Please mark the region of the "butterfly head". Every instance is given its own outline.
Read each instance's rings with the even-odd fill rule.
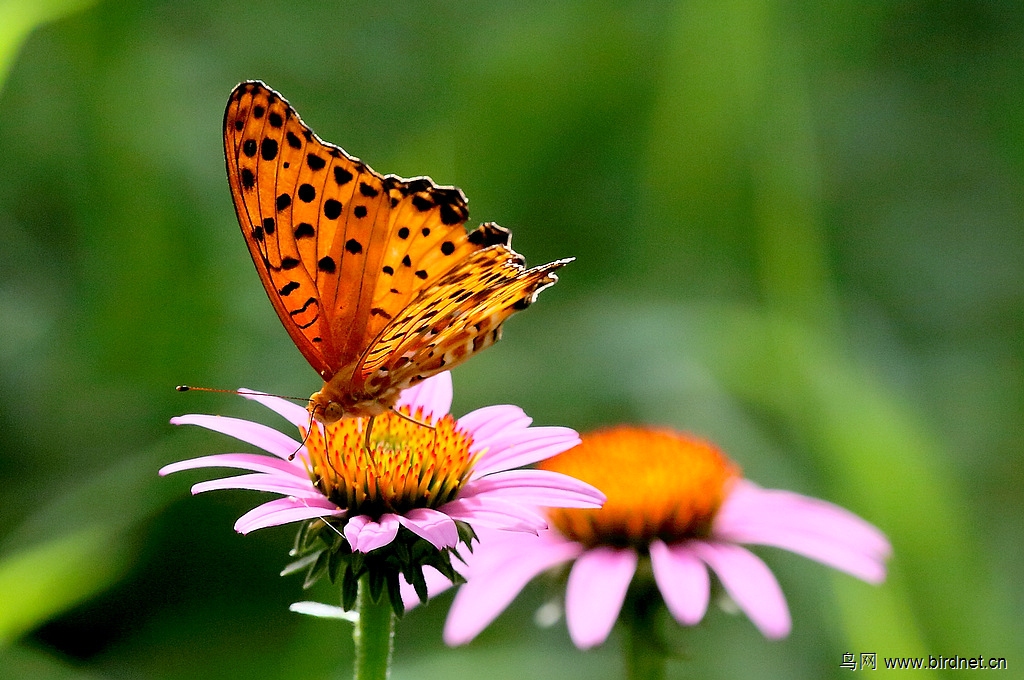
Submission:
[[[307,408],[314,419],[326,426],[348,417],[372,417],[381,415],[389,410],[397,397],[397,391],[385,393],[376,397],[369,397],[364,394],[362,399],[342,391],[340,392],[332,387],[331,383],[325,383],[324,387],[319,391],[311,395]]]
[[[307,408],[314,419],[325,425],[329,425],[342,419],[346,414],[344,408],[339,402],[331,400],[321,392],[318,391],[311,396]]]

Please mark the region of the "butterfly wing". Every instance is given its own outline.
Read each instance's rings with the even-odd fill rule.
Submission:
[[[428,287],[385,328],[368,349],[356,372],[356,379],[364,381],[369,391],[400,390],[439,372],[453,367],[500,339],[502,324],[508,317],[532,304],[539,292],[557,281],[554,272],[572,259],[560,260],[527,270],[523,265],[523,258],[506,245],[496,244],[471,254]]]
[[[563,260],[526,271],[521,256],[510,249],[510,232],[490,222],[467,234],[468,213],[466,198],[457,187],[439,186],[426,177],[381,176],[358,159],[317,137],[285,99],[260,81],[248,81],[237,86],[229,100],[224,121],[225,154],[229,181],[239,223],[265,290],[288,333],[307,360],[331,386],[331,393],[356,404],[361,400],[392,401],[398,390],[463,360],[497,340],[503,320],[532,302],[538,291],[556,281],[552,272],[567,262]]]
[[[356,158],[319,139],[304,123],[285,99],[259,81],[241,83],[231,94],[223,123],[227,172],[239,223],[265,290],[289,335],[311,365],[327,380],[361,355],[361,337],[373,298],[374,263],[383,257],[390,212],[382,177]]]

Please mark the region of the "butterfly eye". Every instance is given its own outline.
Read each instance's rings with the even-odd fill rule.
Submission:
[[[322,411],[322,421],[327,424],[336,422],[345,416],[344,408],[337,402],[331,401],[326,404]]]

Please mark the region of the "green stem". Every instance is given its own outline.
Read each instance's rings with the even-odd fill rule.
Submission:
[[[663,680],[665,676],[666,647],[657,630],[656,619],[658,600],[656,595],[647,589],[630,589],[619,620],[624,628],[623,652],[625,668],[625,676],[627,680]]]
[[[382,592],[379,601],[374,603],[370,594],[369,577],[365,573],[358,584],[357,609],[359,617],[354,627],[353,635],[355,644],[355,663],[354,680],[388,680],[393,647],[394,623],[395,619],[387,591]]]

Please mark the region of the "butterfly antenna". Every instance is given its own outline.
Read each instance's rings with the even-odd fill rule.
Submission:
[[[288,456],[288,461],[293,461],[296,456],[306,444],[311,434],[311,431],[314,425],[314,417],[312,412],[310,412],[306,432],[298,448]]]
[[[309,402],[309,398],[304,398],[280,395],[261,392],[242,392],[237,390],[233,390],[183,385],[179,385],[175,387],[176,391],[183,392],[193,391],[200,392],[222,393],[227,394],[240,395],[244,396],[254,394],[262,396],[269,396],[289,400],[300,402]]]

